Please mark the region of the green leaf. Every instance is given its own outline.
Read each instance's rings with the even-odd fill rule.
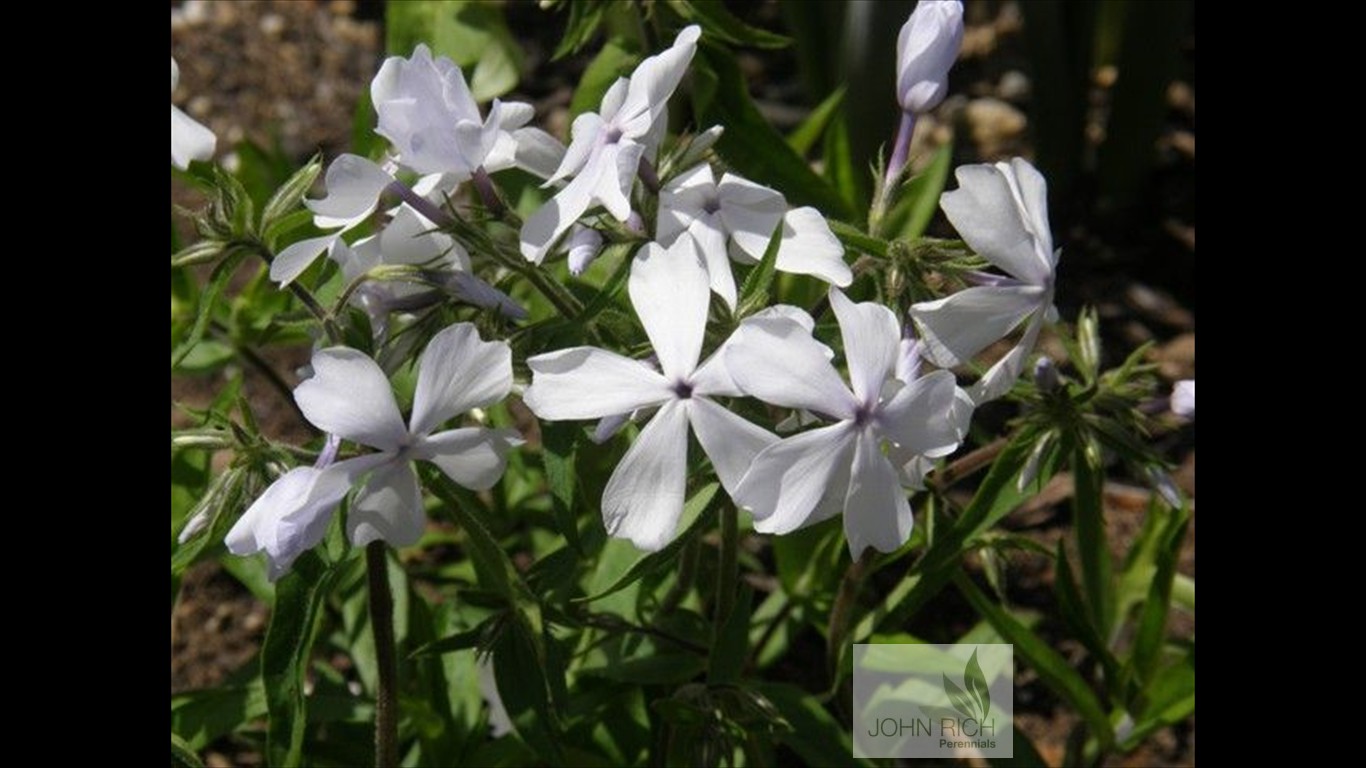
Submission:
[[[852,635],[858,643],[881,627],[900,627],[944,587],[959,568],[963,554],[977,544],[979,537],[1019,504],[1026,494],[1018,490],[1016,480],[1033,449],[1035,435],[1028,430],[1020,430],[1004,448],[979,486],[972,500],[954,524],[946,530],[936,530],[931,546],[903,580],[884,599],[880,607],[861,619]],[[1053,466],[1040,467],[1040,482],[1045,482]]]
[[[788,47],[792,42],[790,38],[748,25],[730,13],[720,0],[669,0],[669,5],[686,21],[700,23],[704,30],[718,39],[734,45],[773,49]]]
[[[266,694],[268,714],[267,752],[272,765],[300,765],[305,732],[307,703],[304,685],[314,642],[323,614],[325,603],[339,569],[330,567],[316,551],[310,550],[302,554],[276,586],[276,600],[261,651],[261,672]]]
[[[582,554],[582,546],[579,539],[575,508],[576,456],[581,430],[577,425],[560,423],[542,425],[542,458],[557,528],[572,548]]]
[[[717,496],[718,483],[711,483],[696,492],[685,504],[680,525],[681,532],[661,550],[645,554],[632,561],[620,573],[602,572],[595,574],[594,584],[609,583],[606,587],[589,596],[578,598],[574,601],[584,603],[596,601],[621,591],[647,575],[656,572],[672,563],[689,539],[708,524],[712,515],[703,513],[713,511],[712,502]],[[604,548],[604,553],[599,555],[599,564],[613,559],[606,556],[607,548],[621,546],[635,548],[628,542],[613,538]]]
[[[747,582],[742,582],[734,605],[723,626],[719,628],[715,642],[709,655],[708,683],[712,685],[724,685],[738,682],[748,656],[748,646],[753,589]]]
[[[199,342],[208,328],[214,309],[228,282],[247,254],[243,249],[233,249],[214,269],[204,289],[199,295],[194,323],[185,339],[171,352],[171,367],[174,371]]]
[[[787,138],[788,144],[799,156],[806,157],[824,133],[839,109],[846,90],[841,86],[824,99]]]
[[[990,694],[987,680],[978,660],[975,648],[964,670],[964,681],[970,694],[977,704],[979,714],[977,718],[980,721],[985,719],[989,713],[990,707]]]
[[[954,583],[976,612],[990,623],[1039,676],[1042,681],[1072,706],[1086,723],[1105,751],[1111,749],[1114,743],[1114,733],[1108,717],[1088,685],[1071,664],[1034,633],[980,591],[963,572],[957,571],[953,576]]]
[[[890,244],[879,238],[865,234],[862,230],[842,221],[830,220],[831,230],[846,248],[855,250],[886,259]]]
[[[588,44],[598,31],[608,6],[605,2],[580,1],[568,3],[569,15],[565,31],[551,58],[552,62],[570,54],[575,53]]]
[[[478,518],[470,512],[467,506],[459,500],[460,492],[451,480],[438,470],[431,467],[422,467],[422,476],[427,487],[444,505],[464,532],[467,545],[466,549],[479,575],[481,585],[500,595],[513,605],[534,600],[517,570],[493,536]]]
[[[219,687],[173,695],[171,702],[171,731],[183,737],[188,748],[195,751],[201,750],[218,738],[235,731],[266,715],[267,711],[265,695],[260,680],[256,679],[249,684],[230,682]]]
[[[493,617],[473,628],[429,642],[416,649],[409,655],[413,658],[445,654],[476,647],[484,640],[497,617]]]
[[[783,234],[783,223],[779,222],[771,236],[762,259],[749,273],[745,279],[740,291],[739,316],[744,317],[759,311],[770,304],[769,292],[773,282],[776,270],[776,261]]]
[[[1072,569],[1064,548],[1063,541],[1059,540],[1056,551],[1055,591],[1061,615],[1071,631],[1093,657],[1101,662],[1107,685],[1113,689],[1119,682],[1120,668],[1118,662],[1097,629],[1078,589]]]
[[[1159,671],[1144,691],[1147,704],[1137,721],[1133,730],[1123,742],[1121,748],[1127,750],[1135,748],[1153,732],[1161,728],[1183,721],[1193,713],[1195,708],[1195,653],[1193,647],[1174,662]]]
[[[171,763],[173,767],[186,768],[203,768],[203,764],[197,755],[184,740],[172,732],[171,737]]]
[[[694,68],[695,73],[706,67],[715,78],[715,94],[704,104],[694,93],[694,106],[703,125],[719,124],[726,128],[715,147],[718,154],[739,173],[758,182],[782,190],[790,203],[796,206],[813,205],[827,215],[849,217],[852,211],[840,194],[810,169],[806,163],[763,118],[748,92],[746,81],[733,55],[724,48],[710,43],[704,37]]]
[[[951,143],[938,148],[934,157],[924,171],[907,182],[900,189],[899,198],[882,222],[881,231],[892,239],[912,240],[921,237],[935,214],[952,165],[953,147]]]
[[[778,711],[792,727],[777,734],[777,740],[792,750],[808,765],[823,766],[845,766],[861,764],[854,760],[850,735],[822,704],[820,699],[792,684],[760,682],[752,685],[777,707]]]
[[[493,664],[498,691],[506,709],[520,736],[547,761],[553,764],[560,764],[565,761],[559,739],[560,727],[558,709],[555,703],[556,689],[563,689],[563,678],[556,684],[547,676],[552,673],[562,676],[564,667],[556,652],[553,639],[546,636],[529,621],[516,620],[508,623],[507,629],[500,634],[493,646]]]
[[[1073,501],[1074,522],[1084,595],[1094,623],[1101,637],[1108,637],[1114,620],[1115,585],[1112,577],[1109,546],[1105,533],[1105,523],[1103,509],[1103,493],[1104,475],[1102,469],[1093,462],[1094,451],[1087,450],[1085,441],[1079,441],[1073,453],[1072,465],[1075,481]]]
[[[611,659],[604,666],[583,668],[580,673],[584,675],[603,678],[635,686],[656,685],[680,685],[694,679],[704,671],[706,666],[702,659],[691,653],[664,653],[658,655],[620,659]]]
[[[1145,683],[1154,674],[1165,639],[1170,610],[1172,589],[1183,543],[1188,529],[1188,514],[1186,509],[1175,510],[1155,503],[1156,509],[1150,510],[1150,515],[1159,516],[1164,521],[1155,573],[1150,585],[1149,593],[1139,617],[1131,662],[1140,682]],[[1165,509],[1165,514],[1158,513],[1158,509]]]
[[[869,182],[868,174],[856,162],[850,142],[850,133],[847,120],[842,116],[833,121],[824,135],[824,151],[825,177],[830,184],[845,200],[850,210],[859,212],[868,210]]]
[[[633,43],[620,37],[608,41],[586,68],[575,90],[570,106],[571,119],[585,112],[597,111],[604,95],[617,79],[627,75],[643,58]]]

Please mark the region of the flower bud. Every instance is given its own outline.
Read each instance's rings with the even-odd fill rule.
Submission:
[[[582,274],[599,254],[602,248],[603,238],[597,230],[577,225],[567,242],[568,254],[568,264],[571,274],[577,276]]]
[[[897,83],[898,99],[903,110],[910,113],[921,114],[932,109],[942,101],[947,92],[947,75],[957,56],[963,39],[963,8],[959,0],[921,0],[901,30],[897,45]]]

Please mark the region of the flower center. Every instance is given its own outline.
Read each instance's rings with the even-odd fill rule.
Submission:
[[[673,385],[672,390],[679,399],[690,399],[693,393],[693,386],[687,381],[680,380]]]
[[[857,407],[854,413],[853,420],[856,427],[862,428],[871,424],[875,417],[876,413],[876,405],[871,405],[865,404]]]
[[[704,199],[702,207],[703,211],[708,214],[716,214],[719,210],[720,206],[719,201],[719,197],[709,195]]]
[[[622,137],[622,129],[615,127],[609,127],[606,132],[604,140],[606,144],[616,144]]]

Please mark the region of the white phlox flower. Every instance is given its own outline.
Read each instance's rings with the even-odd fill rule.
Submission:
[[[524,442],[515,430],[472,427],[435,431],[445,421],[473,409],[491,406],[507,397],[512,385],[511,350],[505,342],[481,340],[473,324],[459,323],[435,334],[420,358],[412,414],[405,426],[387,378],[377,364],[363,353],[343,346],[316,351],[312,360],[313,375],[295,389],[295,399],[307,419],[321,430],[378,451],[320,468],[295,467],[273,483],[242,516],[225,538],[229,550],[238,556],[265,552],[273,579],[283,573],[302,552],[317,544],[326,532],[332,513],[354,484],[361,484],[346,516],[349,539],[358,547],[380,539],[398,548],[416,543],[425,528],[425,514],[413,461],[429,461],[455,482],[474,491],[491,488],[504,472],[508,451]]]
[[[483,118],[459,67],[445,56],[434,58],[426,45],[418,45],[411,58],[389,57],[371,83],[371,94],[378,118],[377,132],[392,144],[400,164],[420,174],[450,174],[464,181],[481,169],[489,173],[518,166],[544,179],[555,170],[564,152],[564,146],[543,131],[526,126],[534,116],[534,108],[528,103],[493,101],[487,116]]]
[[[852,282],[852,272],[843,259],[844,249],[819,212],[809,206],[790,210],[781,193],[727,172],[717,184],[709,164],[702,163],[680,174],[661,187],[657,231],[658,242],[669,244],[683,232],[691,233],[705,259],[712,289],[733,311],[736,303],[736,288],[729,260],[752,264],[762,259],[772,236],[781,224],[783,230],[774,268],[779,271],[811,275],[842,288]]]
[[[1057,258],[1048,222],[1046,181],[1027,161],[1017,158],[1007,163],[972,165],[957,168],[959,188],[941,196],[941,206],[958,233],[974,251],[1007,274],[1003,276],[982,275],[982,285],[972,286],[942,299],[914,304],[910,312],[922,335],[925,355],[937,365],[950,368],[966,362],[990,345],[1023,324],[1024,330],[1018,345],[989,369],[968,391],[977,404],[1003,396],[1019,377],[1045,323],[1056,317],[1053,301]]]
[[[653,346],[660,369],[602,348],[576,347],[536,356],[527,360],[534,377],[523,398],[535,415],[547,421],[597,419],[657,407],[609,479],[600,505],[608,534],[628,539],[643,550],[658,550],[674,537],[684,505],[689,425],[725,490],[733,492],[754,456],[777,437],[717,404],[712,397],[740,395],[723,362],[722,348],[699,364],[708,310],[709,280],[690,236],[683,235],[668,249],[650,242],[633,261],[628,286],[632,304]]]
[[[216,137],[209,129],[189,116],[172,103],[171,108],[171,164],[185,171],[193,160],[207,161],[212,159],[216,145]],[[173,94],[178,84],[178,66],[174,58],[171,58],[171,90]]]
[[[641,161],[656,150],[664,129],[667,102],[681,80],[693,56],[701,31],[695,24],[680,31],[671,48],[642,61],[629,79],[621,78],[605,93],[598,113],[582,113],[571,125],[571,142],[560,165],[546,184],[573,176],[569,183],[525,222],[521,232],[521,253],[530,261],[539,264],[570,227],[594,205],[601,205],[617,220],[625,222],[631,213],[630,195]]]
[[[365,221],[377,209],[382,193],[396,180],[388,171],[368,159],[352,154],[339,155],[329,166],[324,177],[326,193],[322,199],[304,200],[305,204],[314,214],[314,223],[319,229],[334,230],[327,234],[294,242],[277,254],[270,267],[270,277],[283,287],[296,279],[324,252],[332,252],[342,240],[344,233]]]
[[[954,451],[963,436],[962,407],[952,373],[940,370],[905,382],[896,377],[899,366],[904,374],[913,376],[913,365],[903,360],[900,325],[889,308],[870,302],[856,304],[832,287],[829,300],[840,325],[850,386],[846,386],[833,366],[827,348],[812,337],[810,317],[801,322],[780,317],[746,325],[726,349],[726,365],[736,384],[747,394],[774,405],[807,411],[835,423],[786,438],[761,450],[733,495],[736,503],[753,512],[755,531],[782,534],[843,512],[845,530],[851,554],[857,559],[868,546],[887,553],[906,543],[914,521],[903,485],[918,468],[904,469],[918,457],[938,457]]]

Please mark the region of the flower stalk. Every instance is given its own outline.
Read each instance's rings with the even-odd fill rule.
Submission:
[[[376,732],[375,745],[375,764],[377,768],[389,768],[399,765],[398,746],[398,727],[397,670],[395,640],[393,621],[393,600],[387,572],[387,545],[383,540],[369,542],[366,549],[369,606],[378,670],[378,682],[375,717]]]

